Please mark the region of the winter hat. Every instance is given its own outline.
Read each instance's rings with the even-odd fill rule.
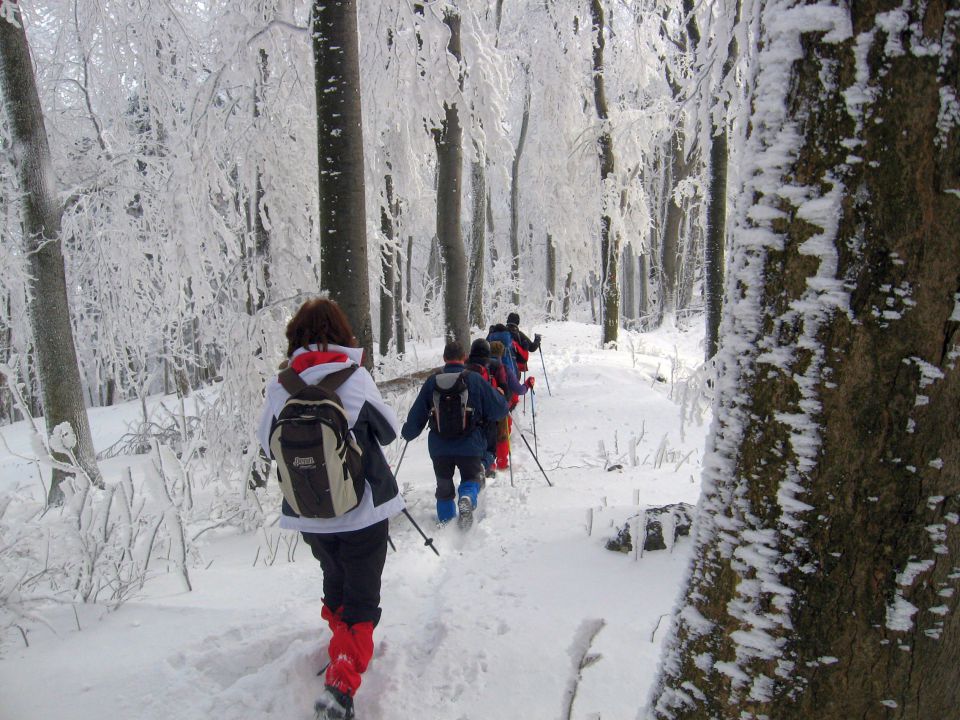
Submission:
[[[490,357],[490,345],[486,339],[480,338],[474,340],[470,348],[470,357],[473,358],[485,359]]]
[[[514,312],[508,314],[507,319],[507,324],[519,325],[520,319],[518,313]]]

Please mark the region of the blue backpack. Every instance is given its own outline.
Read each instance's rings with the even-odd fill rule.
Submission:
[[[513,338],[505,325],[492,325],[486,339],[490,342],[498,341],[502,343],[505,348],[503,359],[504,364],[511,369],[515,377],[519,381],[520,375],[514,354],[513,343]]]

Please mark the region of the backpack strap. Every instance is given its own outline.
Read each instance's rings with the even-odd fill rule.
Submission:
[[[305,388],[307,385],[293,368],[288,367],[278,374],[277,378],[283,388],[291,395],[293,395]]]
[[[289,367],[280,373],[277,378],[283,388],[291,395],[293,395],[309,386],[293,368]],[[358,368],[357,364],[332,373],[323,378],[317,385],[331,392],[335,392]]]
[[[352,365],[348,367],[325,376],[317,385],[322,388],[330,392],[334,393],[355,371],[359,369],[359,365]]]

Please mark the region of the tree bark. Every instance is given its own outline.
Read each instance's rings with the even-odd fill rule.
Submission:
[[[395,294],[396,245],[394,239],[394,216],[393,183],[392,176],[388,173],[385,177],[384,199],[381,205],[381,229],[384,239],[381,249],[381,263],[379,341],[379,351],[381,356],[387,356],[392,338],[395,319],[394,306],[395,299],[399,301]]]
[[[518,308],[520,303],[520,252],[519,229],[519,169],[528,131],[531,97],[529,82],[526,87],[526,91],[520,131],[511,170],[510,221],[509,239],[511,254],[511,303],[514,308]]]
[[[708,178],[709,192],[707,209],[704,248],[704,284],[706,332],[705,339],[705,354],[707,361],[715,355],[719,341],[719,331],[722,308],[722,292],[725,262],[728,141],[726,121],[726,110],[728,103],[724,102],[723,122],[721,126],[712,121],[710,155],[710,166]],[[732,71],[739,52],[735,35],[731,33],[727,55],[721,75],[721,86]],[[732,25],[735,29],[740,19],[740,0],[736,0],[735,18]]]
[[[593,51],[594,104],[602,128],[598,142],[600,160],[601,182],[605,198],[604,212],[600,220],[602,296],[603,331],[602,340],[604,344],[617,342],[619,326],[619,293],[618,278],[619,238],[612,232],[609,202],[609,184],[615,180],[615,161],[612,136],[610,132],[608,107],[604,84],[605,19],[602,0],[591,0],[592,31],[595,36]]]
[[[437,216],[437,234],[443,261],[445,278],[444,295],[446,337],[449,341],[455,339],[468,348],[470,343],[469,324],[467,318],[467,279],[466,257],[461,229],[462,151],[462,133],[456,103],[444,102],[445,116],[442,127],[434,130],[438,161]],[[450,31],[447,49],[459,64],[461,60],[460,33],[460,16],[455,12],[447,10],[444,16],[444,22]]]
[[[485,216],[487,201],[485,165],[483,153],[478,149],[478,158],[471,163],[472,194],[472,243],[470,269],[469,298],[469,321],[471,326],[485,328],[485,320],[483,304],[486,257]]]
[[[56,197],[55,180],[52,174],[49,146],[27,38],[19,10],[14,9],[19,25],[0,19],[0,88],[11,135],[11,155],[22,200],[22,214],[30,272],[31,290],[28,299],[28,314],[33,337],[45,422],[48,435],[60,424],[68,422],[78,441],[73,450],[80,465],[94,483],[103,485],[96,461],[84,399],[71,321],[61,242],[62,206]],[[61,504],[63,497],[60,485],[66,473],[54,469],[47,499],[52,504]],[[64,457],[54,453],[56,459],[67,461]]]
[[[372,331],[368,279],[362,124],[356,3],[352,0],[316,0],[313,5],[312,30],[317,114],[319,178],[321,285],[341,307],[351,322],[359,344],[365,351],[365,365],[372,368]]]
[[[546,239],[546,279],[547,301],[548,303],[547,312],[549,319],[554,319],[557,307],[557,269],[556,246],[554,241],[552,235],[548,233]]]
[[[778,719],[955,718],[960,707],[960,624],[957,559],[960,554],[960,244],[960,124],[943,120],[943,98],[960,96],[960,53],[947,3],[906,2],[897,26],[889,23],[888,3],[868,0],[821,13],[816,3],[768,3],[759,10],[758,41],[763,53],[750,105],[752,134],[745,155],[742,226],[733,229],[721,349],[717,352],[718,395],[700,508],[694,562],[654,692],[652,714],[658,718],[774,718]],[[790,11],[815,20],[802,26],[783,23]]]

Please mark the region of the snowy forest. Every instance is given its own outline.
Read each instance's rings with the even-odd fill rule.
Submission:
[[[279,532],[276,478],[254,435],[266,387],[284,358],[284,324],[305,300],[326,293],[345,309],[375,380],[402,420],[424,371],[438,366],[445,339],[469,343],[514,311],[545,340],[529,367],[538,384],[513,433],[516,473],[486,490],[488,513],[468,539],[438,530],[436,558],[400,518],[384,584],[383,643],[357,700],[358,718],[506,718],[960,718],[960,44],[960,7],[952,0],[129,0],[0,0],[0,718],[100,718],[102,708],[152,720],[180,699],[179,717],[308,718],[321,632],[317,565],[292,534]],[[666,541],[668,555],[607,553],[595,527],[627,527],[642,547],[641,506],[689,503],[691,536]],[[412,513],[426,522],[434,481],[423,444],[386,449]],[[42,674],[103,652],[52,700]],[[444,620],[474,602],[485,621]],[[525,669],[543,642],[543,667]]]

